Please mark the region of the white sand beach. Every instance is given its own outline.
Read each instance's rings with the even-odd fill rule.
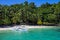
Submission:
[[[12,30],[17,28],[18,27],[22,27],[23,26],[28,29],[33,28],[53,28],[53,26],[35,26],[23,25],[17,25],[19,26],[15,26],[7,28],[0,28],[0,30]]]

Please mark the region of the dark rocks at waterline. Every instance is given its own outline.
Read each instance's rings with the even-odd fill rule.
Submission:
[[[55,26],[60,27],[60,24],[43,24],[39,25],[35,24],[19,24],[20,25],[26,25],[37,26]],[[0,25],[0,28],[6,28],[16,26],[17,24],[12,24],[8,25]]]
[[[49,26],[58,26],[60,25],[54,24],[44,24],[42,25]]]
[[[0,24],[0,28],[12,27],[15,25],[17,25],[12,23],[10,24]]]
[[[56,24],[59,26],[60,26],[60,24]]]

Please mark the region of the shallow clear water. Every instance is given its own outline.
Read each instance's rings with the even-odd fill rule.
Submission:
[[[59,29],[57,28],[43,28],[41,29],[29,29],[28,31],[24,32],[12,31],[0,31],[0,40],[60,40],[60,30],[59,32],[60,28]]]

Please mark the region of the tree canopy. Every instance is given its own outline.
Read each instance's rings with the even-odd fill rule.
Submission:
[[[49,4],[47,1],[46,3],[41,5],[42,6],[37,7],[34,2],[28,3],[26,0],[24,3],[11,5],[10,6],[6,5],[1,5],[0,3],[0,25],[8,25],[17,24],[21,24],[34,25],[38,25],[47,24],[51,23],[58,24],[60,23],[60,2],[59,2],[55,4],[56,3],[52,4]]]

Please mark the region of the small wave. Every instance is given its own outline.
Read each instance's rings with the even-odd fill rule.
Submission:
[[[25,27],[27,26],[19,26],[21,27],[16,27],[11,30],[16,31],[20,31],[18,32],[23,31],[27,31],[29,29]]]

